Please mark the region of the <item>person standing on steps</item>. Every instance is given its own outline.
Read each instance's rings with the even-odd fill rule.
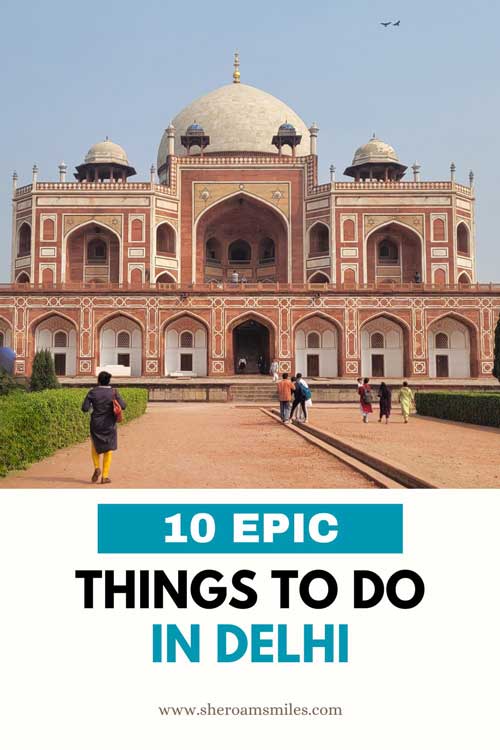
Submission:
[[[290,421],[290,405],[295,388],[294,384],[289,380],[287,371],[282,374],[282,380],[277,383],[277,389],[280,406],[280,416],[283,423],[286,423]]]
[[[111,463],[112,451],[117,451],[117,430],[114,404],[116,400],[123,411],[127,405],[116,389],[110,386],[111,374],[105,371],[101,371],[98,376],[98,384],[87,393],[82,405],[82,412],[91,412],[90,428],[91,442],[91,453],[94,466],[94,471],[91,479],[92,483],[96,483],[102,474],[101,483],[105,484],[110,483],[109,472]],[[101,473],[100,460],[101,453],[103,457],[103,467]]]
[[[369,382],[369,378],[363,378],[363,384],[359,386],[358,391],[360,398],[360,407],[362,418],[364,423],[368,423],[368,419],[369,415],[373,412],[372,406],[373,396]]]
[[[385,417],[385,423],[387,424],[391,413],[391,409],[392,395],[390,388],[382,381],[379,391],[380,406],[379,423],[382,422],[383,417]]]
[[[415,407],[415,403],[414,396],[412,391],[409,387],[407,381],[404,381],[399,394],[399,400],[401,407],[402,414],[404,421],[404,423],[408,423],[411,409],[413,407]]]
[[[272,377],[273,382],[278,382],[279,378],[278,372],[279,366],[277,360],[274,358],[271,363],[269,373]]]

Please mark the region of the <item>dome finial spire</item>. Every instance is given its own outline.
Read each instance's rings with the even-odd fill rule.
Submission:
[[[236,50],[234,54],[234,61],[233,65],[234,69],[233,74],[233,83],[237,83],[236,84],[240,83],[240,71],[239,67],[240,63],[240,59],[238,50]]]

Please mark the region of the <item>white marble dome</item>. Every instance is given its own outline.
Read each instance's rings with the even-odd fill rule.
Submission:
[[[119,145],[106,138],[106,140],[96,143],[90,148],[85,157],[85,164],[117,164],[125,166],[129,165],[127,155],[124,149]]]
[[[272,139],[284,122],[291,124],[302,138],[301,142],[296,149],[296,156],[308,155],[310,151],[308,128],[301,118],[286,104],[272,95],[252,86],[239,83],[233,83],[219,88],[197,99],[180,112],[173,120],[175,131],[175,154],[185,155],[186,151],[179,140],[192,123],[198,123],[210,139],[210,143],[205,149],[205,153],[224,152],[260,152],[278,154],[276,147],[272,145]],[[158,168],[165,164],[167,153],[167,136],[165,132],[160,144],[158,154]]]
[[[393,147],[379,139],[374,135],[370,141],[356,150],[352,164],[352,166],[358,166],[371,163],[399,163],[398,155]]]

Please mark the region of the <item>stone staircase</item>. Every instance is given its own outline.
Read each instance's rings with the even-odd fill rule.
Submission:
[[[230,400],[234,402],[267,403],[277,402],[276,384],[270,383],[243,383],[241,384],[232,384],[230,387]]]

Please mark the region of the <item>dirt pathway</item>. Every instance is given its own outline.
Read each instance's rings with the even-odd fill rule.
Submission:
[[[378,405],[366,426],[362,423],[358,408],[352,407],[334,408],[312,408],[310,412],[311,425],[324,429],[368,452],[393,461],[442,488],[500,488],[500,429],[462,424],[424,417],[411,417],[408,425],[404,424],[399,409],[393,409],[389,425],[378,424]]]
[[[119,449],[114,455],[111,470],[112,488],[348,488],[369,488],[375,486],[356,472],[267,417],[256,408],[239,408],[235,406],[211,404],[151,404],[145,416],[119,429]],[[92,471],[89,442],[67,448],[21,472],[15,472],[0,480],[0,488],[96,488],[88,482]]]

